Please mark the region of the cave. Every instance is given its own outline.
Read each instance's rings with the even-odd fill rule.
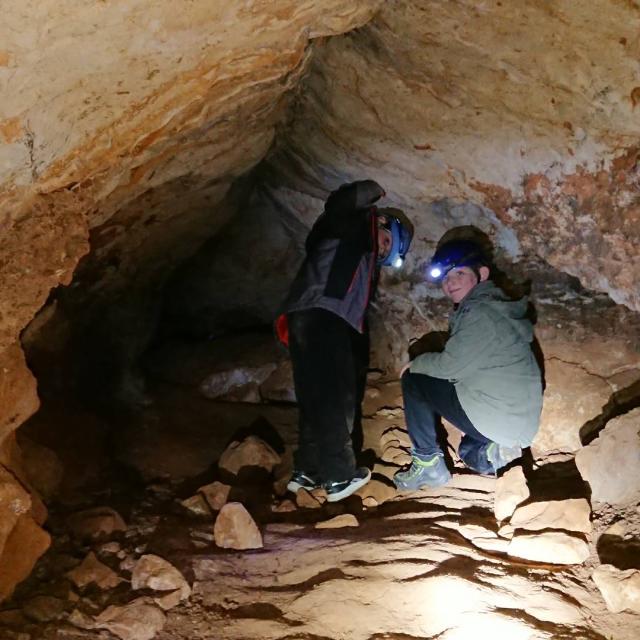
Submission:
[[[633,640],[640,636],[640,165],[640,2],[633,0],[566,1],[306,0],[205,2],[45,0],[4,5],[0,25],[0,207],[3,231],[0,258],[0,636],[5,640],[373,639],[467,640],[471,638]],[[457,454],[460,432],[444,420],[452,480],[442,487],[401,494],[393,485],[393,474],[411,460],[399,371],[432,336],[446,330],[450,304],[426,272],[440,240],[451,232],[479,235],[490,244],[503,287],[530,301],[544,390],[539,432],[520,461],[495,477],[470,473]],[[348,499],[331,504],[320,491],[287,492],[297,440],[298,413],[289,354],[274,338],[274,321],[305,253],[305,239],[330,194],[345,183],[374,179],[385,191],[380,205],[401,211],[413,225],[412,246],[401,268],[383,270],[369,313],[371,343],[360,425],[360,457],[373,479]]]

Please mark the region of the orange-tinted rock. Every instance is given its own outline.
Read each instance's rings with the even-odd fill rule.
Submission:
[[[219,467],[235,475],[243,468],[248,467],[256,467],[264,469],[270,473],[276,465],[280,463],[280,457],[266,442],[255,436],[249,436],[241,442],[232,442],[223,453],[218,463]]]
[[[67,577],[73,582],[76,587],[83,588],[93,583],[102,589],[109,589],[117,586],[122,580],[115,572],[103,563],[98,560],[93,552],[90,552],[85,558],[82,563],[67,573]]]
[[[255,522],[241,503],[231,502],[224,505],[219,513],[214,526],[215,545],[224,548],[241,550],[261,548],[263,544],[260,532]]]
[[[126,531],[126,524],[120,515],[113,509],[109,507],[99,507],[75,513],[69,517],[67,523],[73,534],[79,538],[94,538],[107,537],[115,533]]]

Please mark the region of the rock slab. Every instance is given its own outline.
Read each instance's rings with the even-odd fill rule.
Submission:
[[[592,528],[590,520],[591,510],[587,499],[570,499],[566,500],[534,502],[518,508],[514,512],[510,522],[511,527],[529,530],[557,529],[585,533],[590,533]]]
[[[529,498],[530,492],[522,467],[517,466],[508,470],[497,480],[494,499],[494,514],[499,522],[507,519],[512,515],[517,506]]]
[[[615,613],[627,610],[640,614],[640,571],[634,569],[620,570],[612,565],[601,565],[594,570],[592,577],[603,597],[609,610]]]
[[[552,564],[582,564],[589,556],[589,547],[585,540],[557,531],[550,531],[533,534],[522,534],[514,536],[507,549],[507,553],[512,556],[533,561]]]
[[[166,616],[159,608],[149,602],[144,598],[140,598],[124,606],[110,606],[97,616],[94,627],[100,629],[106,629],[122,640],[150,640],[163,628],[166,621]]]
[[[168,591],[175,594],[174,598],[163,599],[164,597],[155,600],[163,609],[167,609],[188,598],[191,593],[191,588],[180,571],[166,560],[156,555],[149,554],[141,557],[136,564],[132,572],[131,585],[134,590],[149,588],[156,591]]]

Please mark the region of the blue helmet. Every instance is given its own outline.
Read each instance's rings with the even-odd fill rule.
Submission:
[[[388,255],[377,263],[382,266],[393,266],[397,268],[402,267],[412,239],[412,232],[397,216],[389,213],[388,210],[379,210],[378,214],[383,215],[387,218],[387,222],[382,226],[391,232],[392,245]]]
[[[455,268],[464,266],[475,268],[482,266],[488,266],[489,262],[484,250],[481,245],[472,240],[452,240],[441,245],[436,251],[428,267],[428,276],[430,280],[437,282],[441,281],[449,271]]]

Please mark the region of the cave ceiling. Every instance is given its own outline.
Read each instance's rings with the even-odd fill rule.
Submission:
[[[480,2],[342,0],[193,2],[181,4],[145,0],[86,3],[74,0],[5,5],[0,32],[0,205],[3,241],[0,269],[0,347],[9,346],[58,284],[69,284],[83,255],[83,285],[88,293],[164,276],[236,213],[238,198],[231,198],[232,185],[259,165],[270,199],[307,226],[329,190],[346,180],[373,177],[387,189],[387,203],[407,210],[417,228],[413,267],[426,259],[440,235],[450,226],[473,223],[486,231],[512,260],[533,255],[632,309],[640,309],[638,238],[640,231],[638,156],[640,125],[640,3],[623,0]]]

